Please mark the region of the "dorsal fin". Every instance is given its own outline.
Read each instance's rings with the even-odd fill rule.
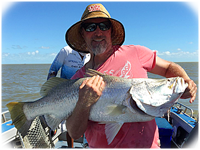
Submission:
[[[66,82],[68,79],[61,78],[57,77],[53,77],[51,78],[43,84],[40,91],[40,95],[43,97],[47,95],[50,90],[54,87],[62,83],[62,82]]]
[[[92,77],[98,75],[104,77],[102,76],[106,76],[105,75],[95,70],[88,68],[86,71],[86,72],[85,76],[88,77]]]

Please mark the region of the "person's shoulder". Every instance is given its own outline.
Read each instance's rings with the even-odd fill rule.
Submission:
[[[73,51],[71,47],[67,46],[63,47],[60,51],[60,53],[62,53],[71,54]]]
[[[120,51],[126,51],[126,52],[135,50],[136,48],[137,50],[137,46],[133,45],[121,45],[123,46],[119,46],[118,49]]]
[[[150,49],[144,46],[138,45],[122,45],[121,47],[125,49],[129,49],[139,51],[150,51]]]
[[[71,47],[67,46],[64,47],[60,50],[62,50],[68,53],[72,53],[73,51],[73,49]]]
[[[122,45],[117,48],[119,49],[134,49],[138,47],[140,45]]]
[[[123,45],[119,47],[124,48],[131,48],[129,49],[133,48],[131,49],[136,48],[140,48],[138,49],[143,48],[147,48],[145,46],[137,45]]]

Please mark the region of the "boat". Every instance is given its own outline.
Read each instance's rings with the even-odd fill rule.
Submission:
[[[193,140],[198,138],[198,114],[196,119],[194,116],[193,110],[189,107],[181,103],[177,102],[170,110],[170,114],[168,118],[167,118],[169,123],[171,124],[173,128],[172,141],[175,146],[179,148],[183,148],[188,147]]]
[[[84,136],[75,141],[71,139],[65,127],[65,123],[61,123],[58,128],[54,131],[50,130],[46,124],[44,118],[41,116],[36,118],[33,122],[28,132],[28,136],[22,137],[21,135],[13,125],[11,120],[7,120],[7,116],[9,116],[9,111],[6,111],[1,114],[2,118],[2,134],[3,140],[1,145],[4,147],[15,148],[89,148],[88,144],[84,137]],[[159,129],[159,133],[161,148],[182,148],[189,147],[192,140],[198,138],[198,118],[194,118],[193,110],[189,107],[181,103],[177,102],[170,109],[167,114],[160,118],[155,119]],[[40,143],[38,143],[36,136],[40,136]]]

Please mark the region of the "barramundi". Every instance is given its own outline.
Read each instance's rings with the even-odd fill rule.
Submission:
[[[12,102],[6,105],[10,112],[12,121],[15,126],[21,133],[25,135],[33,119],[43,115],[48,126],[53,130],[57,128],[61,121],[65,120],[72,114],[79,97],[79,87],[85,79],[97,75],[101,76],[105,83],[105,87],[100,98],[91,108],[90,113],[89,120],[105,124],[105,132],[107,139],[109,145],[113,140],[123,124],[127,122],[144,122],[149,121],[157,117],[161,117],[181,96],[187,87],[188,86],[181,77],[168,78],[164,79],[152,79],[140,78],[128,79],[112,76],[102,74],[94,70],[90,69],[86,73],[87,77],[73,80],[54,77],[49,79],[41,88],[40,94],[43,97],[38,100],[30,102]]]

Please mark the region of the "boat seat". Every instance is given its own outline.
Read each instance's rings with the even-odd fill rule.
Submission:
[[[3,133],[13,128],[15,126],[10,124],[12,124],[12,120],[11,120],[9,121],[8,121],[4,123],[2,123],[2,127],[1,130],[2,128],[1,132]]]

